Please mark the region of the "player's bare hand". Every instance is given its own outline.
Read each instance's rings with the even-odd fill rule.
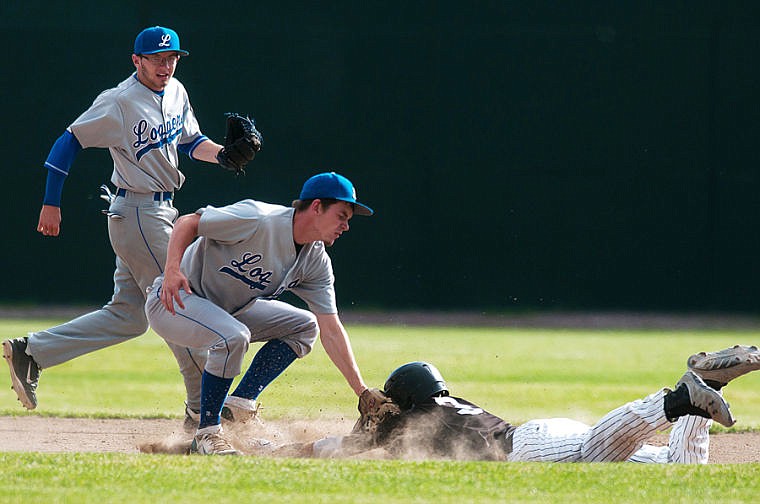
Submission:
[[[61,215],[61,211],[59,207],[48,205],[43,205],[40,214],[37,229],[37,231],[46,236],[58,236],[60,231]]]
[[[180,290],[184,290],[188,294],[192,293],[189,283],[186,277],[181,271],[166,271],[161,291],[161,300],[163,305],[172,315],[176,315],[175,308],[175,303],[181,309],[185,308],[180,295]]]

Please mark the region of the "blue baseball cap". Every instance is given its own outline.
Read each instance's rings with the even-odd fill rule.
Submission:
[[[352,183],[345,177],[334,172],[327,172],[315,175],[308,179],[304,184],[299,197],[300,200],[323,199],[333,199],[348,202],[354,204],[354,213],[359,215],[370,216],[375,212],[372,209],[356,200],[356,191]]]
[[[145,29],[137,35],[134,45],[134,54],[140,55],[143,54],[153,54],[161,52],[174,51],[186,56],[190,54],[187,51],[180,49],[180,41],[177,33],[171,29],[159,26],[156,26]]]

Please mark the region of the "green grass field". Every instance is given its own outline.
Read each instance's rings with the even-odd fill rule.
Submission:
[[[158,455],[0,453],[0,502],[203,502],[233,502],[265,500],[300,502],[376,502],[398,500],[413,502],[687,502],[701,501],[756,502],[760,464],[689,466],[643,466],[632,464],[513,464],[481,462],[330,460],[190,457]],[[693,352],[717,350],[737,343],[756,344],[760,338],[759,331],[605,331],[386,326],[348,326],[357,359],[368,384],[380,387],[393,367],[412,360],[427,360],[439,366],[453,393],[471,400],[515,424],[536,417],[565,416],[592,423],[610,409],[666,386],[672,387],[684,371],[686,358]],[[40,407],[31,414],[24,411],[9,388],[0,393],[0,415],[94,416],[98,417],[181,418],[184,387],[170,352],[161,339],[153,333],[44,371],[38,392]],[[356,399],[318,344],[311,355],[297,362],[260,397],[268,418],[355,417]],[[724,392],[739,422],[734,430],[760,428],[760,373],[740,378]],[[0,320],[0,337],[7,338],[52,325],[56,320]],[[253,345],[249,359],[259,346]]]

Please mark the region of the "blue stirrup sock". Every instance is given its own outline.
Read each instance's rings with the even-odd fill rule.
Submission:
[[[234,391],[231,395],[247,399],[255,400],[266,386],[276,378],[298,357],[288,344],[276,339],[267,342],[255,355],[249,368]]]
[[[204,370],[202,375],[201,390],[200,420],[199,429],[210,426],[221,424],[220,413],[229,390],[233,381],[233,378],[224,378],[213,375]]]

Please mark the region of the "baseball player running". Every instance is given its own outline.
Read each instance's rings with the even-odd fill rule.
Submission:
[[[613,410],[592,426],[566,418],[537,419],[515,427],[465,399],[451,396],[442,375],[433,365],[423,362],[408,363],[392,371],[385,384],[384,391],[390,401],[379,401],[372,407],[359,408],[362,414],[351,435],[325,438],[310,444],[282,447],[279,454],[324,457],[348,456],[380,446],[396,454],[431,455],[449,458],[512,461],[575,462],[607,462],[624,461],[658,463],[708,463],[709,429],[714,419],[728,428],[735,423],[730,410],[719,390],[733,379],[760,368],[760,352],[757,347],[737,346],[719,352],[694,354],[687,361],[688,369],[673,390],[666,388]],[[672,427],[667,446],[654,446],[645,444],[655,433]]]
[[[63,185],[75,157],[82,148],[108,148],[113,159],[112,183],[116,186],[115,194],[103,185],[110,206],[107,212],[109,238],[116,257],[113,298],[100,309],[63,324],[19,338],[3,341],[3,354],[10,368],[12,386],[23,406],[33,410],[37,405],[36,392],[40,371],[93,351],[128,340],[144,333],[148,327],[144,306],[146,289],[163,270],[170,233],[178,213],[173,204],[174,193],[184,184],[185,176],[178,168],[180,151],[193,159],[219,164],[227,169],[239,172],[261,146],[260,136],[219,145],[202,134],[184,87],[174,76],[179,59],[187,55],[174,29],[157,26],[140,31],[135,40],[132,61],[136,71],[115,87],[102,92],[88,109],[77,118],[55,142],[46,161],[47,183],[37,229],[43,236],[59,236],[61,221],[61,198]],[[200,374],[205,362],[205,351],[185,348],[169,343],[185,381],[187,395],[186,416],[200,408]]]
[[[379,389],[367,389],[356,363],[347,334],[338,316],[331,260],[326,251],[349,227],[349,221],[355,214],[369,216],[374,211],[357,201],[353,184],[344,176],[332,172],[315,175],[306,181],[298,198],[290,208],[247,199],[221,208],[208,206],[178,219],[169,242],[164,274],[156,279],[151,288],[145,306],[148,319],[155,332],[172,344],[209,353],[202,379],[200,422],[191,447],[193,453],[226,455],[237,453],[222,435],[221,414],[235,422],[244,422],[254,416],[258,395],[297,358],[302,358],[310,352],[319,334],[325,351],[356,394],[368,404],[385,399]],[[264,342],[233,393],[227,397],[233,378],[241,372],[244,356],[251,342]],[[275,299],[285,291],[291,291],[307,303],[309,311]]]

